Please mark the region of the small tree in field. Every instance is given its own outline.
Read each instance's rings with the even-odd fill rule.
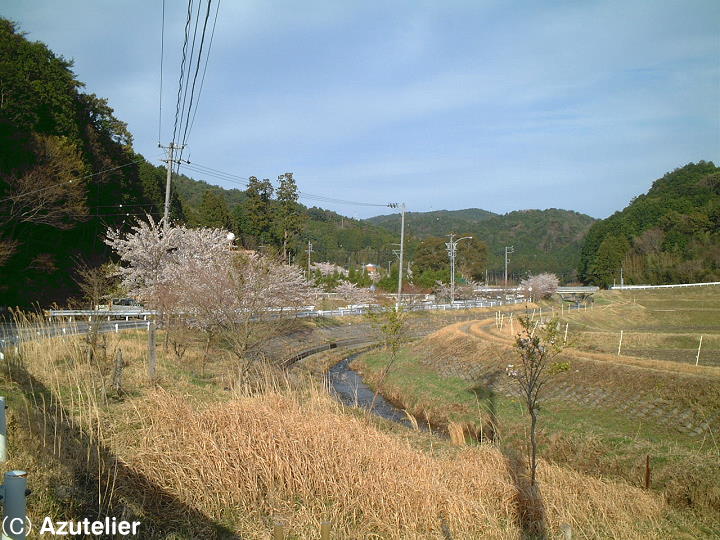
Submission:
[[[376,389],[370,407],[372,412],[378,394],[379,388],[397,359],[399,351],[403,344],[408,341],[407,324],[407,312],[404,311],[401,306],[390,306],[378,311],[370,311],[367,315],[372,326],[381,332],[381,342],[388,354],[388,359],[383,368],[377,381]]]
[[[539,402],[544,388],[552,379],[555,375],[568,369],[568,364],[554,361],[562,349],[562,340],[558,328],[557,319],[552,320],[542,326],[537,323],[533,323],[528,317],[520,317],[521,330],[516,337],[515,349],[519,357],[519,365],[511,364],[507,366],[507,373],[520,387],[524,404],[530,416],[530,477],[531,486],[535,485],[537,462],[537,445],[536,432],[539,408]]]

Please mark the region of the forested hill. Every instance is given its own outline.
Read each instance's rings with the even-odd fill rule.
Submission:
[[[132,151],[132,138],[124,123],[115,118],[106,100],[82,90],[84,86],[71,70],[72,63],[53,53],[42,43],[29,41],[10,20],[0,19],[0,307],[62,301],[75,292],[74,273],[79,264],[96,265],[107,260],[109,253],[101,239],[108,226],[121,227],[137,215],[159,215],[164,198],[164,174]],[[183,218],[178,199],[173,197],[173,218]]]
[[[450,211],[444,210],[425,212],[407,212],[405,217],[407,230],[412,230],[413,235],[420,238],[431,236],[443,236],[450,231],[469,230],[468,227],[473,227],[482,221],[498,215],[488,211],[476,208]],[[364,221],[394,231],[400,231],[400,216],[397,212],[392,214],[375,216]]]
[[[446,235],[452,232],[475,237],[488,245],[488,266],[497,276],[504,266],[504,246],[514,246],[514,253],[510,256],[509,273],[519,278],[529,272],[534,273],[547,271],[557,273],[565,281],[572,281],[576,276],[576,270],[584,236],[595,220],[591,217],[577,212],[557,209],[539,210],[520,210],[501,215],[478,209],[467,209],[454,211],[438,211],[419,213],[407,213],[406,218],[406,228],[408,235],[420,238]],[[368,222],[393,230],[399,230],[399,214],[369,218]]]
[[[624,269],[625,283],[667,284],[687,282],[720,281],[720,169],[711,162],[700,161],[672,171],[654,182],[648,193],[637,197],[624,209],[593,225],[587,235],[580,260],[579,273],[584,281],[604,286],[620,281],[620,267]]]

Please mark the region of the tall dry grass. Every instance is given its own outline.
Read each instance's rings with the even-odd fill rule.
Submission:
[[[137,406],[141,417],[145,419],[139,434],[125,440],[129,464],[186,502],[221,520],[234,522],[239,533],[250,538],[266,537],[271,518],[288,522],[291,533],[300,538],[313,538],[322,520],[330,520],[340,538],[441,538],[441,524],[444,519],[455,538],[516,538],[521,532],[517,490],[503,455],[488,445],[429,454],[413,448],[407,441],[377,429],[364,418],[346,414],[342,407],[318,391],[305,395],[275,390],[208,407],[162,390],[154,393]],[[552,466],[545,466],[542,474],[543,496],[549,529],[557,531],[561,522],[573,523],[577,537],[651,538],[662,520],[663,505],[657,497],[634,488],[596,480]]]
[[[144,517],[147,538],[162,538],[167,530],[196,531],[192,515],[168,509],[166,501],[177,501],[175,508],[193,509],[247,538],[268,538],[272,520],[283,519],[297,538],[316,538],[320,521],[331,520],[336,535],[345,538],[441,538],[443,522],[456,538],[518,538],[524,528],[522,497],[507,459],[492,446],[452,448],[440,442],[429,443],[437,449],[429,452],[414,448],[407,438],[379,430],[370,418],[351,412],[329,398],[323,389],[292,382],[274,369],[258,373],[255,383],[218,398],[218,389],[204,386],[199,389],[176,376],[182,366],[171,366],[171,354],[160,363],[160,388],[145,381],[145,333],[131,334],[107,335],[103,351],[89,356],[87,341],[79,335],[24,342],[16,356],[8,356],[11,375],[24,379],[29,432],[52,457],[82,478],[74,494],[92,500],[95,513],[125,511]],[[547,464],[541,471],[542,497],[549,532],[557,532],[561,523],[572,523],[576,537],[642,538],[659,537],[665,508],[658,497],[627,486],[590,478]],[[129,364],[124,378],[129,393],[115,397],[109,389],[109,361],[121,346]],[[149,484],[164,494],[162,499],[146,494]],[[206,528],[202,537],[216,537]],[[194,532],[181,537],[198,537]]]

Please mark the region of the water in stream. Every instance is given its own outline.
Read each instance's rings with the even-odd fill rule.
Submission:
[[[357,353],[349,356],[328,370],[328,376],[331,388],[337,398],[346,405],[369,409],[375,392],[363,382],[361,375],[348,366],[360,353]],[[408,427],[414,427],[403,410],[396,407],[378,393],[372,412],[381,417],[399,423]],[[427,425],[419,419],[418,426],[424,430],[428,429]]]

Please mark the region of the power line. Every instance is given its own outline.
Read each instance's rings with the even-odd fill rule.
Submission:
[[[223,180],[239,184],[247,187],[249,178],[218,170],[207,166],[193,162],[189,164],[183,164],[183,166],[197,172]],[[365,202],[348,200],[330,197],[323,195],[319,195],[298,191],[299,198],[303,199],[336,204],[357,206],[380,207],[387,207],[387,204]]]
[[[211,4],[211,0],[208,0],[206,12],[201,36],[200,47],[199,47],[197,60],[195,63],[195,69],[190,96],[189,104],[187,110],[187,114],[185,122],[182,143],[184,145],[187,139],[191,112],[193,109],[193,102],[196,84],[200,66],[205,40],[207,25],[210,14]],[[181,160],[182,158],[182,150],[181,152]]]
[[[158,138],[158,147],[161,141],[162,117],[163,77],[164,44],[164,37],[165,15],[165,0],[163,0],[162,5],[162,15],[161,38],[160,72],[159,106]]]
[[[180,71],[175,116],[172,141],[175,141],[178,125],[178,120],[180,116],[180,106],[183,84],[185,63],[186,61],[187,48],[189,27],[192,16],[192,4],[193,0],[188,0],[188,6],[185,26],[184,39],[182,50],[182,55]]]
[[[188,133],[188,138],[192,130],[194,124],[199,102],[201,96],[210,55],[211,50],[214,38],[215,29],[217,21],[219,10],[220,0],[217,0],[216,5],[216,10],[212,29],[204,66],[198,96],[195,107],[190,124],[190,129]]]
[[[182,105],[180,109],[180,121],[178,129],[178,137],[183,130],[184,120],[191,72],[193,68],[195,48],[201,4],[202,0],[198,0],[197,8],[195,16],[192,44],[190,48],[189,61],[185,75],[184,82]],[[176,142],[174,137],[172,142]]]
[[[140,159],[121,165],[76,178],[71,179],[67,181],[42,188],[33,191],[22,193],[17,197],[22,197],[30,195],[51,189],[55,189],[59,186],[72,183],[96,176],[108,172],[120,169],[144,161],[144,157]],[[15,199],[13,196],[0,199],[0,203]]]

